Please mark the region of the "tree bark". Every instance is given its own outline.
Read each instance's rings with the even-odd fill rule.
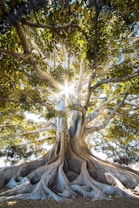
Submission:
[[[9,189],[8,191],[0,193],[0,200],[3,201],[14,199],[46,199],[51,198],[58,201],[64,200],[70,198],[75,198],[80,194],[84,197],[92,198],[92,200],[105,199],[109,199],[109,195],[117,195],[120,197],[131,197],[135,196],[135,189],[139,183],[139,172],[126,167],[121,167],[102,160],[94,156],[88,148],[84,141],[84,138],[77,134],[79,137],[71,137],[67,126],[67,121],[65,117],[59,117],[57,124],[57,138],[55,143],[50,151],[40,159],[17,166],[2,168],[0,170],[1,173],[0,178],[0,184],[1,188],[6,185]],[[76,126],[80,126],[79,124]]]

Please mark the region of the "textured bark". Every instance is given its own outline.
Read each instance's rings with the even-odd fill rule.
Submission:
[[[76,95],[69,94],[67,107],[70,109],[68,113],[73,113],[70,125],[67,125],[66,117],[65,113],[67,96],[60,97],[56,107],[59,115],[57,118],[57,126],[56,141],[51,150],[41,158],[34,161],[11,167],[1,168],[0,171],[0,186],[2,189],[5,185],[9,190],[0,194],[0,200],[3,201],[14,199],[46,199],[51,198],[58,201],[74,198],[80,195],[91,198],[94,200],[103,199],[109,199],[109,195],[118,195],[119,197],[128,196],[128,197],[135,196],[134,190],[139,184],[139,172],[125,167],[121,167],[101,160],[95,157],[90,151],[84,141],[86,135],[105,128],[106,126],[123,104],[127,97],[127,92],[123,97],[123,99],[116,104],[114,108],[104,122],[98,126],[91,126],[89,124],[92,120],[100,115],[99,111],[102,106],[96,108],[92,114],[87,115],[87,109],[89,105],[89,101],[92,94],[97,88],[103,84],[110,83],[115,83],[127,80],[138,76],[138,72],[123,77],[100,80],[92,86],[92,82],[96,75],[96,71],[92,73],[88,82],[87,93],[84,106],[80,106],[81,95],[80,93],[84,75],[84,70],[83,59],[80,65],[80,72]],[[56,89],[61,91],[62,85],[49,74],[42,70],[40,66],[31,52],[30,45],[25,33],[24,32],[21,23],[19,22],[20,18],[29,14],[33,11],[37,11],[50,1],[44,0],[37,1],[35,0],[30,0],[19,5],[16,13],[14,9],[9,13],[8,7],[5,5],[5,1],[1,0],[2,7],[7,16],[0,26],[1,33],[4,33],[10,29],[10,27],[14,25],[22,46],[24,53],[17,53],[1,49],[2,54],[12,56],[16,58],[25,58],[39,77]],[[98,14],[102,5],[101,1],[93,1],[96,9],[95,44],[95,50],[94,65],[95,71],[98,69],[97,38],[97,24]],[[106,105],[109,101],[102,103]],[[62,26],[71,26],[71,24]],[[63,2],[70,2],[68,1],[60,1]]]
[[[120,197],[131,197],[135,196],[134,189],[138,186],[139,182],[139,172],[126,167],[121,167],[104,161],[93,156],[83,141],[83,138],[71,138],[68,130],[67,125],[65,118],[59,117],[58,122],[57,138],[56,142],[50,151],[43,157],[37,160],[17,166],[11,167],[1,168],[0,183],[1,189],[4,185],[11,189],[0,194],[0,200],[2,201],[18,199],[46,199],[51,198],[57,201],[74,198],[78,196],[78,195],[82,195],[83,197],[92,198],[92,200],[105,199],[109,199],[109,195],[117,195]]]

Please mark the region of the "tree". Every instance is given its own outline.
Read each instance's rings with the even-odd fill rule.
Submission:
[[[1,30],[4,34],[0,36],[1,46],[0,52],[1,54],[1,96],[0,100],[2,112],[1,113],[1,122],[4,127],[13,128],[14,125],[22,136],[33,132],[52,130],[55,134],[55,142],[51,150],[42,157],[36,160],[15,166],[8,167],[0,169],[0,187],[6,185],[14,188],[0,194],[1,200],[18,199],[44,199],[51,198],[58,201],[69,198],[73,198],[80,194],[85,197],[89,197],[94,200],[101,199],[107,199],[111,195],[117,195],[120,197],[132,195],[139,183],[139,172],[126,167],[119,166],[100,159],[94,156],[89,149],[85,141],[86,137],[97,132],[101,134],[107,129],[108,135],[115,134],[115,131],[108,131],[114,129],[116,121],[123,126],[127,124],[127,129],[130,129],[130,117],[134,116],[134,124],[131,128],[137,134],[138,104],[139,100],[138,96],[139,82],[138,60],[137,56],[138,46],[138,36],[135,35],[137,24],[137,1],[128,2],[114,1],[90,1],[90,3],[77,1],[71,3],[67,1],[67,4],[55,1],[50,4],[45,1],[45,7],[38,7],[32,8],[30,3],[23,2],[17,6],[15,5],[20,1],[7,1],[2,0],[1,22]],[[26,130],[26,125],[23,126],[23,116],[19,113],[24,111],[40,113],[47,121],[43,129]],[[120,131],[121,125],[118,127],[119,135],[121,135]],[[11,17],[15,20],[9,23]],[[5,18],[4,13],[8,16]],[[21,17],[19,14],[21,10]]]

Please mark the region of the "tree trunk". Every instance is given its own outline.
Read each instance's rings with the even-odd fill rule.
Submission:
[[[74,131],[74,135],[70,135],[70,131],[68,130],[66,118],[62,117],[58,117],[57,126],[57,138],[55,143],[50,151],[46,155],[39,159],[31,162],[28,162],[18,166],[2,168],[0,170],[0,184],[1,188],[6,185],[10,190],[0,193],[0,200],[3,201],[14,199],[46,199],[51,198],[58,201],[76,197],[81,194],[84,197],[89,197],[94,200],[101,199],[108,199],[112,195],[117,195],[120,197],[130,197],[135,196],[135,189],[139,183],[139,172],[131,169],[127,167],[121,167],[99,159],[92,154],[85,143],[83,137],[78,133],[82,132],[78,129],[80,125],[78,120],[76,131]]]

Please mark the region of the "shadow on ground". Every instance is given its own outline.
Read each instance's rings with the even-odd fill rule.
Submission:
[[[130,199],[128,198],[113,198],[112,200],[106,201],[105,200],[97,201],[94,202],[88,199],[78,198],[72,201],[60,202],[58,202],[50,200],[40,200],[32,201],[34,200],[20,201],[14,201],[4,202],[0,202],[0,208],[139,208],[139,198]]]

